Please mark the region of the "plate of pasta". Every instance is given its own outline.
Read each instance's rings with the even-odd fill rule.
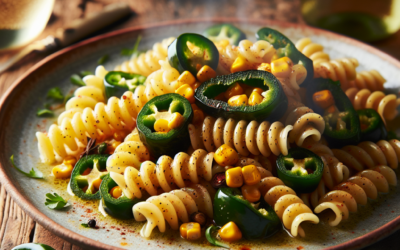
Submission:
[[[74,243],[90,249],[174,248],[207,249],[212,248],[255,249],[275,248],[286,249],[356,249],[373,243],[400,228],[400,190],[397,185],[400,143],[397,139],[400,78],[400,62],[365,44],[339,35],[305,26],[278,22],[229,19],[183,20],[120,30],[84,41],[49,56],[23,75],[2,98],[0,113],[2,151],[0,172],[2,184],[18,204],[38,222],[56,234]]]

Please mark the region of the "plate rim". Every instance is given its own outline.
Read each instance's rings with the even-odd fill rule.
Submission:
[[[4,122],[7,111],[3,108],[9,100],[9,96],[33,74],[37,70],[61,56],[72,52],[86,46],[104,39],[116,37],[129,33],[172,25],[179,25],[202,22],[203,23],[222,23],[226,22],[231,23],[247,23],[259,25],[274,25],[287,28],[304,29],[312,30],[316,34],[320,35],[354,45],[387,61],[391,64],[400,69],[400,61],[388,54],[376,48],[355,39],[332,32],[313,27],[300,23],[292,23],[275,20],[268,20],[236,18],[217,17],[215,18],[195,18],[164,21],[147,24],[142,24],[110,32],[90,38],[60,50],[46,57],[30,68],[13,83],[4,94],[0,101],[0,127]],[[74,232],[58,224],[43,213],[25,198],[14,185],[4,170],[5,165],[10,163],[0,162],[0,181],[6,191],[19,206],[33,219],[48,230],[60,237],[79,246],[88,247],[98,249],[114,249],[123,250],[123,248],[112,246],[95,240]],[[367,246],[380,240],[400,229],[400,215],[398,217],[378,228],[366,234],[340,244],[326,248],[330,250],[347,249],[356,249]]]

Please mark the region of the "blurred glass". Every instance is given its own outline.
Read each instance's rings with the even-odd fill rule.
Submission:
[[[361,40],[369,42],[379,40],[387,37],[396,32],[400,29],[400,0],[301,0],[301,9],[303,17],[308,24],[339,33]]]
[[[0,50],[14,48],[27,44],[40,34],[45,27],[51,15],[54,3],[54,0],[0,0]]]

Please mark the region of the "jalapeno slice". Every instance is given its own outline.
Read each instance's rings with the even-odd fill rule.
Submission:
[[[384,123],[381,117],[377,111],[373,109],[364,109],[360,110],[356,110],[359,117],[360,122],[361,136],[361,140],[364,141],[368,141],[377,142],[377,141],[386,139],[388,135],[385,124]]]
[[[208,28],[204,31],[203,35],[209,39],[214,42],[219,42],[223,40],[227,40],[231,43],[229,44],[238,45],[240,41],[246,39],[246,35],[238,28],[231,24],[227,23],[222,23],[224,24],[217,24],[212,26]]]
[[[111,71],[106,74],[106,75],[104,79],[105,93],[107,98],[110,98],[111,96],[115,96],[119,98],[123,95],[125,91],[130,91],[134,92],[138,85],[143,85],[146,80],[146,77],[138,74],[115,71]]]
[[[74,194],[80,198],[86,200],[100,200],[100,193],[99,191],[100,183],[104,177],[107,173],[106,166],[106,162],[109,155],[89,155],[81,158],[76,164],[72,172],[69,187]]]
[[[249,71],[239,72],[227,75],[218,76],[204,83],[197,89],[195,94],[196,104],[206,113],[216,117],[231,118],[238,120],[253,120],[262,121],[264,120],[275,121],[282,117],[286,110],[288,103],[287,98],[283,91],[281,84],[272,74],[266,71],[252,70]],[[259,88],[264,91],[262,94],[264,98],[261,103],[251,106],[247,105],[235,106],[230,106],[227,102],[215,99],[219,95],[225,92],[236,83],[242,83],[252,87]]]
[[[188,33],[184,33],[175,40],[172,43],[168,48],[168,59],[171,66],[175,68],[181,73],[186,70],[190,72],[196,77],[198,71],[203,67],[201,66],[207,65],[216,70],[219,60],[219,53],[214,43],[207,38],[203,36],[198,34]]]
[[[150,152],[153,157],[157,158],[163,155],[168,155],[172,157],[177,153],[186,151],[190,144],[188,126],[193,117],[193,113],[191,105],[187,99],[178,94],[173,93],[159,96],[156,97],[147,102],[139,113],[137,120],[137,126],[140,138]]]
[[[277,165],[277,170],[278,176],[286,185],[290,187],[294,190],[299,193],[309,193],[314,191],[317,187],[322,177],[324,165],[320,157],[314,153],[309,150],[302,148],[294,148],[289,150],[288,155],[285,156],[281,154],[276,161]]]
[[[270,43],[277,51],[278,57],[288,57],[292,60],[294,64],[302,64],[306,68],[307,72],[307,76],[303,83],[302,82],[302,87],[307,87],[313,78],[314,76],[314,69],[312,60],[307,57],[299,51],[297,49],[292,41],[284,35],[278,31],[270,28],[264,27],[259,30],[256,34],[257,40],[264,40]]]
[[[214,221],[218,226],[222,226],[231,221],[237,225],[242,233],[244,238],[249,239],[253,239],[268,238],[281,229],[281,223],[273,208],[264,202],[260,202],[257,209],[248,201],[242,198],[241,193],[238,189],[228,188],[219,188],[215,196],[213,205],[214,211]]]

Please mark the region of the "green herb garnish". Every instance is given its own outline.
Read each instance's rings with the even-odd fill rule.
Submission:
[[[60,88],[59,87],[55,87],[55,88],[50,89],[47,94],[47,97],[51,98],[57,101],[61,101],[64,100],[64,95],[62,93]]]
[[[62,209],[67,206],[69,205],[63,198],[56,193],[47,193],[46,196],[47,197],[46,200],[45,205],[49,208],[54,210],[58,210]]]
[[[132,49],[128,49],[126,48],[121,50],[121,55],[127,56],[131,56],[135,54],[136,54],[136,56],[141,53],[138,51],[138,47],[141,39],[141,36],[139,35],[135,42],[134,47]]]
[[[89,228],[89,225],[86,223],[82,223],[81,226],[87,228]]]
[[[73,74],[72,76],[71,74],[70,80],[72,84],[79,86],[86,86],[86,85],[82,79],[78,74]]]
[[[109,55],[105,55],[101,57],[97,62],[97,63],[101,65],[102,64],[106,63],[108,61],[109,57]]]
[[[89,75],[94,75],[93,72],[89,71],[81,71],[79,74],[82,78]]]
[[[27,173],[23,171],[15,165],[14,161],[14,157],[13,154],[10,158],[11,163],[14,168],[21,173],[28,177],[38,179],[43,179],[43,173],[38,170],[36,170],[36,171],[32,168],[29,173]]]
[[[39,109],[36,114],[39,117],[54,117],[55,114],[54,113],[52,110],[45,108],[43,109]]]

